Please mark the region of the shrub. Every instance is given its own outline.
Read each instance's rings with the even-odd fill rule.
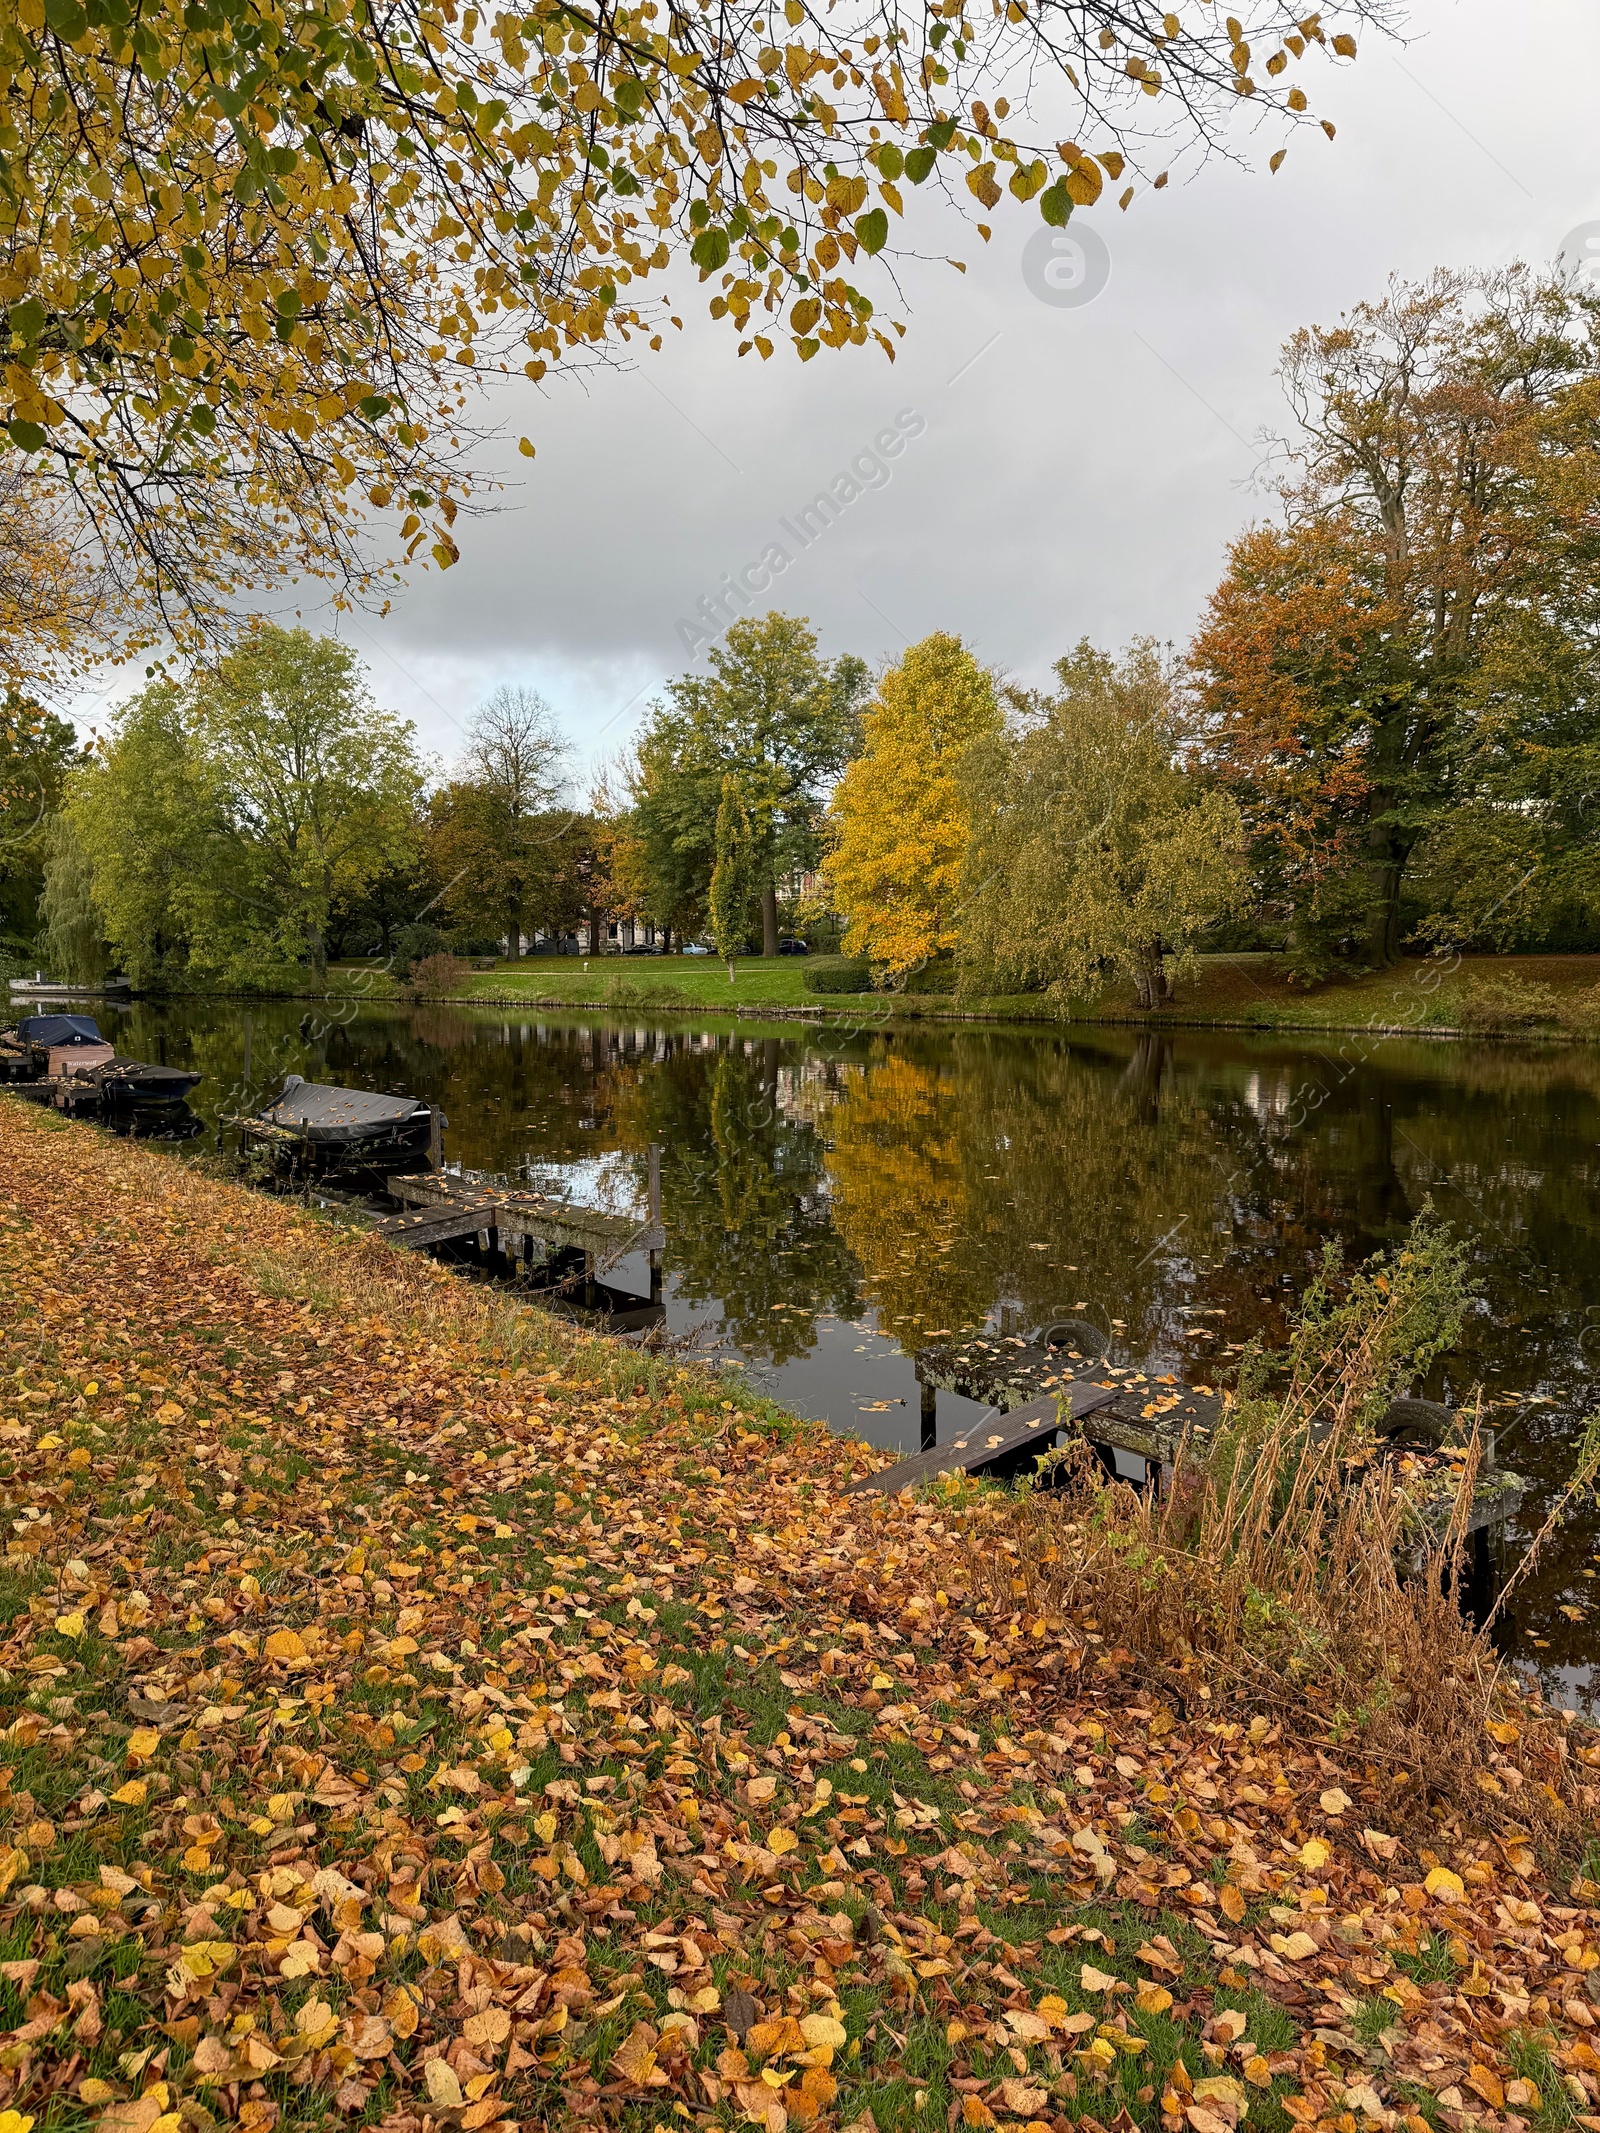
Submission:
[[[403,971],[432,956],[452,953],[452,942],[440,928],[424,922],[412,922],[396,928],[392,936],[392,948],[396,967]]]
[[[901,980],[896,980],[891,989],[910,995],[951,996],[957,991],[957,976],[954,956],[941,956],[929,960],[910,969]]]
[[[1495,1034],[1559,1025],[1564,1018],[1561,998],[1547,985],[1506,974],[1470,977],[1455,990],[1455,1012],[1460,1028],[1474,1033]]]
[[[456,996],[462,992],[468,975],[467,965],[453,954],[441,952],[426,956],[412,966],[409,979],[409,989],[414,997],[420,999],[435,999]]]
[[[804,990],[816,994],[863,994],[873,991],[872,966],[866,961],[843,958],[818,958],[807,961],[803,973]]]

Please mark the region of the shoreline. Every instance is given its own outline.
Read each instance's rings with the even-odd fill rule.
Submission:
[[[877,1013],[856,1014],[825,1004],[735,1001],[727,1004],[686,1000],[577,1000],[565,995],[452,994],[414,998],[404,993],[365,995],[349,991],[133,993],[124,1004],[144,1002],[155,1005],[222,1002],[246,1006],[274,1002],[338,1003],[372,1007],[513,1009],[522,1008],[582,1014],[650,1014],[836,1023],[865,1027],[896,1023],[948,1022],[1057,1031],[1125,1029],[1151,1035],[1166,1030],[1214,1031],[1256,1036],[1361,1035],[1465,1042],[1582,1045],[1600,1042],[1600,1034],[1553,1025],[1499,1029],[1470,1029],[1454,1024],[1373,1021],[1257,1020],[1204,1015],[1119,1013],[1058,1015],[1009,1005],[1003,1008],[888,1005],[896,996],[872,994],[839,996],[886,1003]],[[105,997],[85,992],[82,1001]]]
[[[52,2133],[98,2113],[110,2133],[307,2133],[343,2122],[401,2133],[496,2133],[669,2114],[706,2127],[936,2133],[947,2127],[1273,2133],[1513,2133],[1600,2120],[1588,2003],[1600,1970],[1600,1890],[1579,1858],[1600,1803],[1593,1736],[1525,1706],[1495,1767],[1570,1793],[1571,1816],[1530,1833],[1500,1806],[1407,1808],[1393,1769],[1318,1725],[1201,1686],[1176,1694],[1140,1677],[1108,1624],[1016,1612],[974,1570],[1004,1532],[992,1490],[846,1499],[839,1485],[883,1456],[701,1370],[485,1294],[438,1268],[156,1151],[25,1106],[0,1106],[1,1475],[13,1505],[0,1614],[0,2004],[0,2106]]]

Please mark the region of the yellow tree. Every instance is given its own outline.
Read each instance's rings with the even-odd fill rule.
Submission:
[[[956,637],[940,631],[908,649],[900,665],[885,674],[864,720],[864,752],[847,767],[830,803],[835,842],[826,869],[835,896],[850,922],[844,945],[897,973],[956,946],[961,873],[970,830],[960,770],[971,743],[1000,729],[1000,715],[991,678]]]
[[[957,0],[906,13],[885,0],[784,0],[783,9],[636,0],[536,0],[516,11],[422,0],[0,0],[0,295],[8,330],[0,425],[10,450],[54,478],[96,531],[104,555],[166,626],[228,613],[243,586],[291,569],[371,583],[362,514],[381,513],[399,550],[453,560],[468,381],[513,363],[540,377],[551,363],[643,335],[657,346],[671,310],[644,302],[646,284],[676,263],[697,269],[712,311],[764,358],[786,339],[799,357],[876,338],[892,354],[861,268],[887,246],[904,185],[936,181],[985,217],[1010,194],[1056,225],[1138,172],[1159,186],[1167,149],[1215,139],[1238,98],[1304,117],[1293,69],[1309,51],[1354,55],[1354,39],[1276,0],[1240,0],[1241,18],[1078,0],[968,10]],[[1030,139],[996,88],[1041,71],[1071,83],[1074,140]],[[1385,0],[1347,0],[1350,20],[1381,19]]]

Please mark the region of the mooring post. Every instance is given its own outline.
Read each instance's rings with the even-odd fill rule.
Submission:
[[[934,1449],[937,1443],[937,1387],[924,1379],[919,1365],[916,1372],[920,1393],[920,1450],[927,1451]]]
[[[661,1228],[661,1149],[659,1144],[651,1143],[648,1152],[648,1193],[647,1214],[652,1230],[659,1233]],[[649,1275],[649,1303],[658,1307],[663,1301],[663,1255],[659,1245],[652,1245],[647,1255]]]
[[[430,1112],[428,1164],[432,1171],[437,1172],[442,1169],[442,1114],[437,1106],[430,1106]]]

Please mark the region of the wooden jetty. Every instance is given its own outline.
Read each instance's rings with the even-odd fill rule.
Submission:
[[[1159,1486],[1181,1456],[1190,1462],[1202,1460],[1226,1413],[1226,1400],[1212,1388],[1188,1386],[1169,1373],[1153,1374],[1084,1359],[1046,1341],[982,1334],[956,1346],[923,1350],[915,1360],[922,1391],[922,1450],[896,1464],[848,1483],[844,1493],[898,1493],[952,1472],[981,1473],[1000,1480],[1033,1473],[1039,1459],[1071,1433],[1082,1437],[1114,1471],[1117,1453],[1143,1467],[1128,1478]],[[1446,1413],[1420,1401],[1400,1400],[1378,1428],[1388,1456],[1446,1476],[1454,1462],[1430,1420]],[[1476,1536],[1500,1527],[1526,1491],[1522,1478],[1496,1465],[1493,1431],[1481,1431],[1482,1457],[1468,1532]],[[987,1404],[990,1410],[940,1446],[936,1432],[936,1397],[941,1388]]]
[[[401,1203],[401,1212],[377,1220],[372,1233],[398,1245],[419,1249],[475,1235],[481,1251],[501,1253],[513,1263],[551,1257],[562,1251],[582,1251],[586,1285],[601,1279],[626,1257],[640,1251],[648,1257],[651,1303],[660,1303],[665,1236],[660,1208],[660,1149],[650,1149],[648,1208],[644,1220],[581,1206],[552,1196],[443,1169],[388,1177],[386,1190]]]

